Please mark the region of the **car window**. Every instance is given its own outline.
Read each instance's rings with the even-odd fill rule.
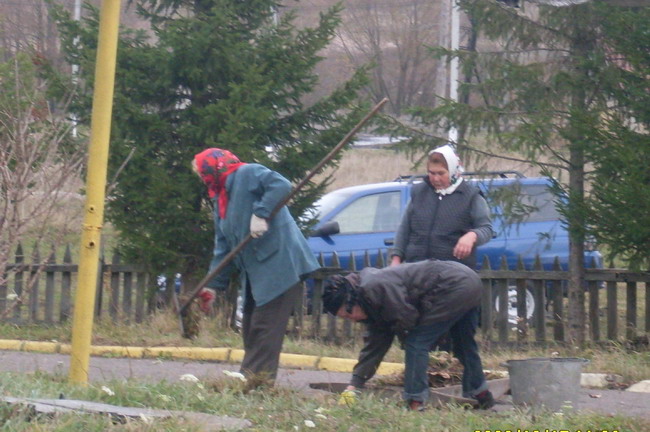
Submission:
[[[325,195],[315,202],[313,208],[313,213],[317,218],[323,215],[327,215],[352,195],[352,192],[340,191],[335,191]]]
[[[488,202],[493,212],[493,217],[500,218],[509,225],[525,222],[536,222],[555,221],[560,219],[560,215],[555,206],[554,197],[546,185],[541,184],[537,185],[523,185],[517,182],[506,185],[493,185],[487,184],[487,188],[486,193]]]
[[[340,234],[395,231],[400,221],[400,191],[393,191],[391,192],[380,193],[363,196],[350,203],[332,219],[339,222]]]
[[[525,220],[528,222],[540,222],[557,220],[561,217],[555,206],[554,197],[545,185],[528,185],[522,188],[522,200],[527,205],[534,208],[536,211],[531,212]]]

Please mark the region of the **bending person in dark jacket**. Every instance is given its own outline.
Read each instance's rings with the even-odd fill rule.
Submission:
[[[460,263],[448,261],[428,260],[380,269],[367,267],[359,273],[351,273],[344,277],[337,274],[328,280],[323,296],[323,304],[326,311],[339,317],[366,323],[368,330],[348,390],[360,388],[374,375],[383,358],[391,346],[395,335],[399,336],[405,350],[404,398],[411,409],[419,410],[428,399],[429,391],[427,371],[430,347],[446,332],[450,332],[457,348],[456,354],[464,367],[462,382],[463,396],[477,399],[480,408],[488,408],[495,404],[486,382],[477,344],[474,337],[478,323],[478,306],[480,302],[482,285],[479,277],[472,269]]]

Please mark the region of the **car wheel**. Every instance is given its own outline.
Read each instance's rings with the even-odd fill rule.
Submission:
[[[517,305],[518,307],[517,298],[517,291],[515,286],[509,286],[508,293],[508,323],[516,327],[517,323]],[[530,290],[526,288],[526,317],[528,322],[531,324],[535,308],[535,300]],[[497,313],[499,312],[499,294],[494,295],[494,306]]]

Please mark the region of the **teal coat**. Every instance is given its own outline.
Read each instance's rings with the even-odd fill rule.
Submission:
[[[249,281],[256,306],[262,306],[282,294],[319,267],[304,237],[285,205],[269,222],[269,230],[261,237],[252,239],[227,267],[207,285],[213,288],[226,289],[231,271],[239,269],[242,289]],[[290,182],[278,173],[258,164],[247,164],[242,166],[229,176],[226,182],[226,188],[228,195],[228,207],[224,220],[219,217],[217,196],[214,200],[215,246],[210,269],[215,268],[230,251],[249,235],[250,220],[253,213],[257,216],[268,220],[274,207],[290,194],[291,188]]]

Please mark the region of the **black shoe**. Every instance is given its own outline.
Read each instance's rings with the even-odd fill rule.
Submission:
[[[492,393],[488,390],[486,390],[473,397],[478,401],[478,409],[488,409],[494,406],[495,402]]]

